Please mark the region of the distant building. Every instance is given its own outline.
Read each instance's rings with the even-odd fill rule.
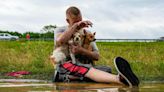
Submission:
[[[164,37],[160,37],[161,40],[164,40]]]
[[[161,38],[157,39],[157,41],[164,42],[164,37],[159,37]]]

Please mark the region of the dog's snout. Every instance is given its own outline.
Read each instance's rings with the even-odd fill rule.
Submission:
[[[80,39],[81,38],[77,37],[76,36],[75,41],[79,41]]]

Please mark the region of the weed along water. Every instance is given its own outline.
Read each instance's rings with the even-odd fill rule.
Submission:
[[[113,70],[113,73],[117,73],[115,70],[114,64],[113,63],[113,59],[118,56],[124,57],[124,58],[128,60],[132,67],[134,71],[138,76],[140,80],[149,81],[159,81],[164,80],[164,51],[164,42],[135,42],[99,42],[97,43],[100,53],[100,60],[95,64],[98,65],[104,65],[111,66]],[[54,43],[53,41],[0,41],[0,79],[5,78],[11,78],[3,75],[7,74],[5,73],[25,70],[31,72],[31,74],[29,75],[24,76],[25,78],[30,79],[32,78],[35,79],[51,80],[54,71],[53,68],[54,68],[50,61],[48,57],[52,54]],[[150,71],[151,69],[151,72],[147,72]]]
[[[8,80],[1,80],[0,85],[0,92],[163,92],[164,90],[164,83],[150,82],[148,83],[140,83],[142,84],[138,87],[128,88],[130,87],[114,84],[110,84],[92,83],[52,83],[41,80],[30,80],[24,79],[26,80],[21,79],[21,80],[10,79]]]
[[[139,78],[141,82],[140,86],[137,88],[127,88],[129,87],[113,84],[90,83],[53,83],[51,82],[54,72],[54,68],[50,61],[48,57],[52,54],[54,43],[53,41],[0,41],[0,92],[89,92],[144,92],[164,92],[164,83],[154,82],[142,82],[145,81],[164,81],[164,44],[163,42],[99,42],[97,43],[100,53],[100,60],[95,65],[106,65],[112,67],[112,73],[117,74],[113,63],[113,59],[118,56],[123,57],[128,60],[134,71]],[[20,71],[27,71],[31,74],[15,77],[11,76],[5,76],[11,72],[17,72]],[[38,80],[31,80],[33,79],[40,79]],[[16,78],[18,79],[12,79]]]

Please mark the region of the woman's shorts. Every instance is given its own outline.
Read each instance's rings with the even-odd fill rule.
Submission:
[[[91,67],[92,67],[105,72],[111,73],[112,69],[111,71],[111,67],[105,66],[93,66],[89,64],[83,64],[79,63],[73,64],[74,63],[67,61],[69,62],[66,62],[62,64],[57,65],[57,66],[54,73],[53,82],[67,82],[74,81],[78,82],[76,81],[83,82],[94,82],[94,81],[90,79],[85,77],[85,75],[89,70]],[[70,75],[75,76],[79,78],[80,79],[73,80],[69,79],[68,75],[69,76]]]
[[[84,64],[78,63],[74,64],[71,62],[66,62],[64,63],[59,65],[58,72],[61,74],[66,74],[75,76],[80,77],[84,77],[85,75],[89,70],[92,66],[89,64]]]

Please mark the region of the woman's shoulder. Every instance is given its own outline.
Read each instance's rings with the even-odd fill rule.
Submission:
[[[64,32],[67,28],[67,26],[60,26],[62,27],[58,27],[55,29],[55,33],[59,33]]]

